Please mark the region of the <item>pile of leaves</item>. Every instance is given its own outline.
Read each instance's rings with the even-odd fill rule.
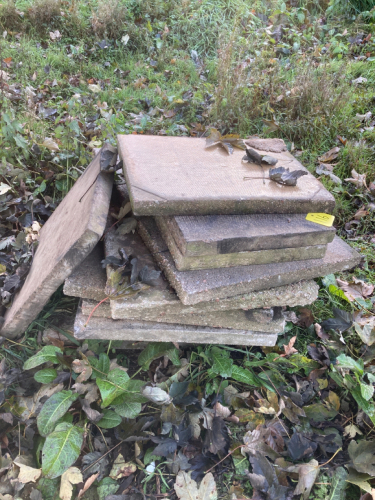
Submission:
[[[181,499],[194,492],[200,500],[207,498],[289,499],[299,495],[306,500],[324,484],[330,484],[330,499],[344,498],[348,485],[356,485],[370,494],[375,477],[374,458],[375,405],[373,400],[375,377],[375,336],[371,336],[355,356],[343,339],[364,328],[342,309],[333,309],[334,317],[313,325],[311,311],[304,309],[299,316],[289,312],[289,326],[307,324],[317,340],[308,344],[305,355],[295,348],[296,336],[290,337],[287,344],[269,348],[247,350],[222,346],[181,347],[172,343],[148,343],[144,350],[124,352],[109,346],[106,354],[100,341],[89,341],[78,347],[66,336],[49,337],[50,342],[24,363],[23,370],[8,367],[5,359],[1,363],[1,403],[0,438],[4,452],[0,471],[2,483],[8,494],[23,498],[71,500],[74,490],[79,498],[86,498],[86,490],[95,490],[98,499],[113,499],[112,495],[176,495]],[[350,284],[343,293],[332,276],[326,278],[327,291],[349,294]]]

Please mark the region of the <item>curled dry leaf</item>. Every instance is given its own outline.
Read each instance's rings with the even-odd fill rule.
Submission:
[[[76,467],[71,467],[62,475],[61,479],[59,495],[62,500],[71,500],[73,492],[73,485],[83,482],[83,477],[81,471]]]
[[[282,354],[281,357],[285,357],[298,352],[297,349],[296,349],[293,347],[296,340],[297,336],[293,336],[295,337],[292,337],[287,345],[283,345],[283,346],[285,353],[286,354]]]
[[[119,454],[115,460],[109,475],[111,478],[116,480],[127,477],[136,472],[137,466],[132,462],[126,462],[122,454]]]
[[[281,167],[277,167],[277,168],[269,170],[269,178],[274,181],[280,184],[287,186],[297,186],[297,181],[300,177],[308,174],[308,172],[303,170],[296,170],[289,172],[289,168]]]
[[[364,209],[366,208],[363,206],[354,214],[353,219],[355,220],[359,220],[364,217],[366,217],[369,213],[369,211]]]
[[[81,383],[88,380],[90,377],[92,373],[92,368],[87,358],[83,355],[82,354],[83,358],[82,360],[77,359],[72,362],[72,368],[75,373],[80,373],[76,380],[76,383]]]
[[[335,147],[330,150],[322,155],[322,156],[318,158],[320,162],[326,163],[324,162],[330,162],[337,158],[340,151],[340,149],[339,147]]]
[[[79,499],[83,496],[93,483],[98,477],[100,473],[100,472],[95,473],[97,474],[92,474],[86,481],[83,488],[79,491],[78,498]]]
[[[206,148],[219,144],[229,153],[227,154],[232,154],[234,150],[234,146],[240,149],[245,149],[243,141],[238,134],[229,134],[222,136],[220,132],[214,128],[210,128],[210,135],[206,139]]]
[[[305,464],[300,464],[296,466],[289,467],[285,470],[288,472],[295,472],[299,474],[299,478],[297,486],[294,492],[294,495],[303,495],[303,499],[307,500],[309,496],[316,479],[319,472],[319,463],[314,459],[309,462]]]
[[[52,41],[59,40],[61,37],[62,36],[60,32],[58,31],[60,30],[56,30],[53,32],[49,32],[50,38]]]
[[[352,282],[348,282],[337,278],[337,283],[339,287],[345,294],[345,295],[350,302],[352,302],[360,298],[360,299],[364,298],[365,299],[369,297],[373,294],[374,290],[374,285],[365,282],[361,280],[354,277]]]
[[[52,151],[59,151],[59,147],[57,143],[51,138],[46,137],[41,145]]]
[[[364,174],[358,174],[354,168],[351,173],[352,177],[350,178],[346,178],[345,181],[354,184],[357,188],[367,187],[366,184],[366,173]]]
[[[21,463],[18,463],[16,458],[15,463],[20,470],[19,473],[18,477],[18,481],[24,484],[31,482],[36,482],[39,478],[40,477],[42,472],[41,469],[37,469],[33,468]]]

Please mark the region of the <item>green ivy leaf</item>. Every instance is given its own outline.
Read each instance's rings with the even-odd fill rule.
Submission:
[[[80,395],[71,391],[61,391],[51,396],[44,404],[37,418],[37,424],[40,435],[46,436],[52,432],[58,420],[67,412],[71,405]]]
[[[126,401],[121,404],[114,407],[114,411],[119,415],[122,417],[127,418],[133,419],[134,418],[141,412],[142,404],[137,402]],[[99,422],[98,426],[101,423]]]
[[[99,358],[91,357],[88,358],[91,365],[93,369],[92,373],[91,378],[95,380],[98,377],[103,378],[103,374],[107,375],[109,373],[110,367],[110,360],[107,354],[103,353],[100,353]]]
[[[360,385],[361,394],[363,398],[367,401],[369,401],[372,397],[374,393],[374,388],[372,385],[368,385],[361,382]]]
[[[103,412],[103,416],[102,417],[97,423],[98,426],[105,429],[110,429],[116,427],[121,424],[122,420],[121,416],[113,411],[114,410],[108,410],[108,409]]]
[[[51,368],[48,368],[40,370],[34,374],[34,379],[38,382],[40,383],[47,384],[54,381],[53,380],[57,377],[57,372],[55,369]]]
[[[45,476],[51,479],[61,476],[77,459],[79,456],[83,442],[84,429],[81,428],[68,423],[63,423],[58,425],[54,431],[47,437],[42,450],[42,471]]]
[[[147,346],[141,353],[138,358],[138,363],[144,370],[148,370],[149,367],[152,361],[160,357],[164,356],[168,356],[174,365],[179,366],[180,362],[178,355],[178,351],[172,343],[150,342]]]
[[[363,361],[362,359],[357,360],[357,361],[348,356],[344,354],[340,354],[336,359],[336,361],[339,367],[343,368],[347,368],[361,376],[362,376],[364,370],[364,366]]]
[[[127,385],[129,381],[129,377],[126,372],[118,368],[116,368],[108,373],[108,377],[105,381],[101,378],[97,377],[96,381],[100,391],[102,399],[102,408],[104,408],[111,404],[117,397],[127,392]]]
[[[62,350],[59,347],[50,345],[52,346],[44,346],[38,353],[27,360],[24,364],[23,369],[28,370],[36,367],[46,362],[51,362],[57,364],[60,362],[56,356],[56,352],[62,354]]]
[[[215,374],[219,375],[224,378],[231,377],[232,373],[232,369],[233,361],[230,357],[223,355],[223,350],[214,346],[211,350],[211,354],[213,361],[212,369]]]

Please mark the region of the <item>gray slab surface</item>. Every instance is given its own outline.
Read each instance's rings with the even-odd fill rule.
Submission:
[[[199,314],[184,313],[178,314],[164,314],[159,310],[152,309],[140,311],[129,311],[127,319],[123,313],[122,319],[138,320],[185,325],[206,326],[218,328],[236,329],[240,329],[273,333],[279,333],[284,330],[285,321],[280,308],[272,309],[265,309],[245,310],[209,311]],[[109,303],[103,303],[94,312],[94,316],[116,319],[112,317],[111,309]],[[82,300],[82,313],[88,316],[94,308],[97,303],[93,301]]]
[[[93,316],[86,327],[87,316],[83,316],[81,309],[79,307],[76,317],[74,328],[74,336],[79,339],[123,340],[129,340],[169,342],[202,343],[206,343],[239,345],[274,346],[277,339],[277,333],[268,333],[207,327],[177,325],[175,324],[155,323],[142,321],[118,320],[97,317]]]
[[[359,264],[361,259],[359,254],[337,236],[327,247],[327,251],[324,258],[305,261],[288,262],[280,264],[273,264],[233,267],[229,268],[187,271],[177,271],[173,259],[152,217],[142,217],[138,223],[138,230],[153,256],[176,291],[183,304],[192,305],[201,302],[229,297],[253,291],[262,290],[280,286],[306,279],[310,279],[345,270],[350,269]]]
[[[257,292],[236,296],[232,298],[224,298],[192,306],[183,305],[162,275],[156,286],[141,292],[133,298],[111,300],[112,317],[116,319],[129,318],[133,311],[139,311],[145,314],[152,313],[163,314],[184,314],[189,311],[192,315],[222,310],[245,309],[245,310],[266,307],[289,305],[306,305],[317,299],[318,287],[316,283],[312,281],[299,283],[263,292]],[[142,265],[147,264],[158,270],[160,270],[147,248],[138,234],[117,235],[113,228],[104,236],[106,256],[117,255],[120,248],[124,248],[128,255],[137,255]],[[87,287],[81,296],[87,298]]]
[[[306,220],[306,214],[252,214],[250,215],[219,215],[197,216],[169,216],[156,218],[159,227],[166,226],[169,232],[174,239],[181,253],[186,256],[195,256],[225,254],[243,252],[311,246],[316,245],[324,245],[332,241],[335,235],[335,228],[323,226]]]
[[[105,228],[113,183],[113,174],[100,172],[100,152],[86,169],[46,223],[41,230],[39,244],[34,257],[31,269],[22,288],[15,298],[11,307],[7,312],[4,324],[0,334],[6,337],[13,338],[23,333],[28,326],[37,316],[50,297],[72,272],[86,257],[93,249],[102,235]]]
[[[309,173],[299,179],[296,187],[283,186],[268,179],[269,166],[263,165],[266,179],[263,183],[263,171],[258,165],[243,162],[244,151],[236,148],[231,156],[219,145],[205,149],[205,139],[182,137],[131,135],[118,135],[119,153],[123,161],[125,175],[130,194],[134,215],[195,215],[261,213],[290,213],[331,212],[335,206],[334,198],[314,176]],[[271,153],[278,160],[277,167],[284,166],[292,171],[298,169],[306,170],[289,152]],[[262,155],[268,152],[257,151]]]
[[[72,273],[65,281],[63,290],[65,295],[77,297],[86,297],[92,299],[98,302],[106,298],[104,291],[107,277],[105,268],[102,269],[101,262],[104,258],[104,249],[102,244],[100,241],[85,259]]]
[[[263,264],[289,262],[299,260],[317,259],[324,257],[327,247],[326,245],[319,245],[287,248],[247,251],[236,253],[230,253],[210,255],[202,255],[188,256],[182,254],[168,228],[164,222],[162,217],[157,217],[156,221],[162,236],[174,260],[177,269],[181,271],[204,269],[212,269]]]

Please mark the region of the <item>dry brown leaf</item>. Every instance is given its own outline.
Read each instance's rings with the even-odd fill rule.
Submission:
[[[354,277],[352,282],[348,282],[337,278],[337,283],[339,287],[345,294],[348,300],[352,302],[357,299],[362,298],[366,299],[372,295],[374,291],[374,285],[365,282]]]
[[[310,494],[312,487],[314,484],[320,469],[319,468],[319,463],[313,459],[309,463],[296,465],[297,466],[288,467],[285,471],[292,472],[296,472],[299,474],[299,478],[297,486],[294,492],[294,495],[303,495],[303,499],[307,500]]]
[[[92,368],[87,358],[82,354],[83,359],[81,360],[77,359],[72,362],[72,368],[75,373],[80,373],[76,380],[76,383],[81,383],[88,380],[90,377],[92,373]]]
[[[126,462],[122,454],[119,454],[115,460],[109,475],[111,478],[116,480],[122,478],[127,477],[136,472],[137,466],[132,462]]]
[[[83,477],[81,471],[76,467],[71,467],[65,471],[61,477],[60,489],[59,494],[61,500],[71,500],[73,492],[73,485],[83,482]]]
[[[339,147],[335,147],[333,148],[318,158],[319,161],[324,163],[326,162],[330,162],[337,158],[340,151],[340,149]]]
[[[88,478],[84,484],[84,487],[80,490],[78,495],[78,499],[80,499],[90,487],[96,479],[99,476],[100,472],[97,473],[92,475]]]
[[[292,337],[287,345],[283,345],[283,346],[285,353],[286,354],[282,354],[281,357],[289,356],[290,355],[294,353],[295,353],[299,352],[293,347],[297,337],[295,336],[293,337]]]
[[[52,151],[59,151],[59,147],[57,143],[51,138],[46,137],[41,145]]]
[[[36,469],[32,467],[30,467],[21,463],[17,463],[17,461],[15,461],[15,463],[20,470],[18,477],[18,481],[24,484],[31,482],[36,482],[39,478],[40,477],[42,472],[41,469]]]
[[[240,136],[236,134],[229,134],[222,136],[220,132],[214,128],[210,128],[210,135],[206,139],[206,143],[205,147],[207,148],[216,145],[220,144],[229,154],[233,154],[233,148],[236,147],[240,149],[245,149],[244,143]]]
[[[363,206],[354,214],[353,219],[355,220],[359,220],[364,217],[368,215],[369,213],[369,211],[364,209],[366,208]]]
[[[217,401],[213,407],[216,416],[219,416],[226,419],[227,418],[230,416],[231,412],[229,408],[222,405],[218,402]]]
[[[60,32],[58,31],[60,30],[56,30],[53,32],[49,32],[50,38],[52,41],[59,40],[61,37],[62,36]]]
[[[367,187],[366,184],[366,173],[364,174],[358,174],[354,168],[351,173],[352,177],[350,178],[346,178],[345,181],[348,182],[349,182],[357,186],[358,188]]]
[[[338,396],[335,392],[331,391],[329,391],[328,398],[326,399],[326,403],[328,403],[334,410],[339,411],[340,407],[340,400]]]

